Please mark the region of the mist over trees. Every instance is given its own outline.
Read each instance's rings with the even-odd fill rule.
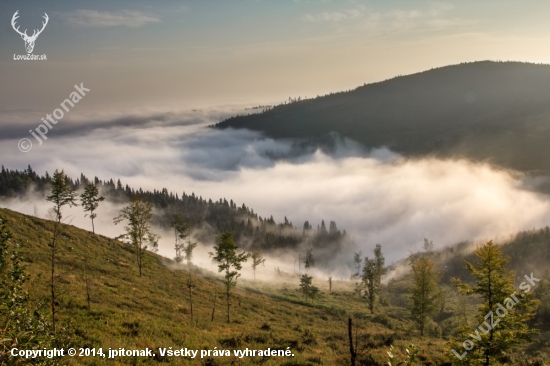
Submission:
[[[380,324],[394,332],[403,327],[402,322],[409,321],[413,325],[406,329],[425,338],[440,341],[453,339],[452,348],[463,353],[458,342],[471,334],[490,337],[464,358],[465,362],[477,362],[484,364],[516,350],[537,335],[537,328],[547,329],[549,289],[546,279],[542,279],[522,309],[518,304],[519,320],[510,319],[510,328],[519,335],[512,342],[499,337],[500,328],[471,329],[482,321],[473,319],[472,307],[476,300],[468,299],[469,294],[475,293],[475,283],[464,281],[459,287],[460,295],[451,286],[451,277],[467,278],[473,267],[464,267],[462,261],[464,256],[470,263],[478,253],[466,254],[469,243],[436,250],[432,241],[425,239],[422,251],[411,255],[411,271],[409,276],[393,278],[385,285],[384,278],[395,265],[387,267],[381,243],[374,246],[371,256],[364,256],[362,251],[354,252],[348,263],[352,273],[351,281],[335,279],[331,272],[336,269],[330,262],[331,254],[339,252],[348,238],[332,220],[327,226],[324,220],[314,228],[307,220],[299,229],[285,217],[283,223],[276,223],[273,217],[262,218],[244,205],[239,207],[234,202],[223,199],[215,202],[191,195],[184,194],[180,197],[165,190],[147,192],[125,188],[121,182],[90,180],[83,176],[73,181],[62,172],[56,171],[53,177],[38,177],[30,168],[23,172],[3,170],[0,176],[11,188],[11,196],[23,195],[29,188],[44,185],[44,193],[58,185],[57,198],[48,198],[60,203],[52,213],[56,225],[62,225],[62,208],[70,205],[70,197],[75,199],[77,190],[83,192],[80,196],[84,211],[93,220],[102,197],[111,202],[126,204],[114,223],[126,222],[125,233],[119,238],[131,245],[140,275],[145,262],[152,262],[148,249],[154,250],[159,238],[153,232],[153,225],[172,229],[177,263],[187,262],[187,268],[177,266],[177,271],[186,271],[180,284],[185,290],[185,313],[193,326],[198,326],[204,295],[200,285],[201,269],[192,265],[193,254],[199,240],[209,241],[220,227],[237,228],[236,235],[227,230],[217,237],[214,258],[223,277],[225,299],[228,323],[234,324],[240,321],[232,318],[236,309],[232,309],[232,302],[240,302],[249,295],[236,294],[237,279],[241,276],[242,264],[250,257],[255,280],[244,284],[258,288],[265,285],[256,283],[256,271],[272,250],[291,248],[299,253],[300,273],[287,273],[276,267],[276,277],[283,281],[282,298],[290,298],[295,291],[294,303],[338,314],[341,310],[326,307],[328,303],[344,298],[345,308],[357,302],[365,313],[357,312],[356,327],[360,329],[361,317]],[[504,283],[512,277],[509,267],[523,269],[527,263],[543,263],[550,254],[547,244],[550,230],[546,228],[520,234],[498,249],[512,257],[491,270],[494,276],[498,271],[505,280],[495,280],[495,284]],[[214,323],[218,293],[216,287],[208,295],[208,318]],[[85,252],[86,310],[92,315],[88,260]],[[381,341],[369,341],[358,342],[374,349],[392,346]],[[356,362],[366,362],[370,353],[360,353],[355,339]],[[54,291],[49,295],[50,304],[57,304],[56,274],[54,278]],[[304,335],[306,342],[317,342],[311,332]],[[408,313],[411,317],[395,316],[396,308]],[[392,362],[396,360],[403,349],[394,348]],[[52,307],[52,320],[57,318],[57,309]],[[498,263],[496,253],[487,262]],[[64,189],[67,200],[61,205]],[[292,289],[288,289],[285,281],[290,281]],[[324,281],[318,282],[320,271]],[[316,265],[323,268],[312,271]],[[479,314],[489,308],[485,306]]]
[[[285,217],[283,222],[277,223],[272,216],[262,217],[244,204],[238,206],[234,201],[221,198],[216,201],[192,194],[170,192],[166,189],[147,191],[132,188],[118,180],[107,180],[103,181],[98,178],[89,179],[83,173],[79,178],[74,180],[68,177],[68,184],[75,190],[83,189],[89,184],[94,184],[105,199],[110,202],[126,204],[137,194],[156,208],[156,213],[151,219],[151,225],[174,230],[174,215],[178,215],[193,231],[194,238],[201,242],[214,241],[220,233],[230,231],[234,233],[234,239],[246,250],[260,247],[266,253],[285,248],[298,250],[303,242],[307,242],[320,250],[319,258],[329,259],[339,252],[351,241],[345,230],[341,231],[333,220],[329,224],[329,229],[326,228],[324,221],[315,229],[307,220],[301,228],[296,227]],[[2,166],[0,173],[0,196],[11,197],[23,197],[30,190],[45,194],[52,177],[47,173],[41,177],[29,167],[23,171],[6,169]],[[182,238],[177,238],[178,245],[182,243]]]

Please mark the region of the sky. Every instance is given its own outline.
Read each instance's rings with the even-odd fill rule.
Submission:
[[[286,216],[296,224],[334,220],[356,238],[364,253],[381,241],[392,261],[407,251],[420,248],[426,236],[440,247],[466,240],[484,240],[546,225],[550,220],[550,200],[527,189],[527,178],[485,165],[465,161],[407,160],[386,149],[366,151],[352,141],[340,141],[334,156],[309,150],[292,155],[292,142],[272,140],[251,131],[212,131],[205,126],[243,112],[245,107],[278,103],[292,97],[313,97],[436,67],[480,60],[511,60],[550,64],[550,1],[469,0],[453,1],[316,1],[312,0],[186,1],[1,1],[0,6],[0,161],[9,169],[25,169],[29,163],[39,174],[61,168],[74,178],[81,173],[103,179],[118,179],[137,188],[192,192],[212,200],[223,197],[251,207],[262,216],[273,215],[279,222]],[[81,84],[89,90],[39,142],[29,134]],[[46,12],[49,21],[37,40],[32,54],[48,56],[44,61],[13,60],[26,52],[23,41],[10,24],[17,10],[19,31],[40,29]],[[111,236],[119,235],[110,224],[115,213],[105,208],[98,231]],[[2,202],[2,206],[33,215],[33,200]],[[16,148],[22,137],[33,141],[32,150],[25,153]],[[86,229],[88,222],[81,216],[75,222]],[[46,203],[40,202],[41,217],[46,217]],[[273,151],[284,158],[273,160]]]
[[[309,97],[352,88],[366,83],[446,65],[478,60],[513,60],[550,63],[550,2],[542,0],[512,1],[505,0],[417,1],[242,0],[222,1],[205,0],[197,1],[25,1],[5,0],[0,3],[0,111],[27,110],[48,111],[67,95],[74,84],[84,82],[93,92],[77,113],[91,113],[98,110],[118,112],[130,109],[163,111],[233,104],[271,104],[296,96]],[[43,14],[48,13],[49,23],[37,39],[34,54],[47,54],[47,61],[26,62],[13,60],[14,54],[25,54],[23,41],[10,25],[12,16],[19,9],[18,24],[29,30],[40,27]]]

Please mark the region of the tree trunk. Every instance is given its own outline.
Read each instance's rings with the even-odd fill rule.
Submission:
[[[86,294],[87,300],[88,312],[91,312],[91,305],[90,288],[88,270],[88,260],[87,255],[86,253],[85,264],[85,276]]]
[[[351,366],[355,366],[356,364],[356,358],[357,356],[356,349],[353,344],[352,327],[352,319],[348,317],[348,330],[349,344],[350,356]]]
[[[142,274],[142,252],[141,245],[139,245],[137,249],[138,249],[138,259],[139,275],[141,278]]]
[[[227,322],[230,323],[230,293],[228,288],[227,295]]]
[[[214,320],[215,312],[217,296],[217,288],[215,287],[214,299],[212,312],[211,319],[212,323]]]
[[[56,315],[55,306],[56,299],[55,286],[55,264],[56,242],[57,237],[59,221],[56,221],[54,228],[54,233],[52,242],[51,247],[51,304],[52,320],[52,324],[54,335],[56,332],[56,320],[55,313]]]
[[[190,315],[191,325],[193,322],[193,308],[192,295],[192,291],[193,285],[191,276],[190,275],[187,281],[187,285],[189,292],[190,310]]]

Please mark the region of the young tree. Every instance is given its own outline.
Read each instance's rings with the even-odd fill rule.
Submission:
[[[496,363],[499,358],[510,352],[513,347],[533,340],[533,335],[538,333],[538,329],[529,329],[528,321],[535,315],[535,311],[538,301],[533,299],[533,293],[528,291],[536,284],[537,279],[532,276],[525,275],[526,281],[519,285],[524,292],[520,295],[516,293],[514,287],[514,272],[506,269],[509,259],[502,254],[500,248],[491,241],[478,247],[475,252],[480,262],[477,266],[465,260],[465,266],[475,279],[475,285],[471,287],[458,279],[452,279],[459,291],[467,295],[480,295],[483,302],[478,308],[478,319],[480,326],[474,332],[466,327],[459,328],[460,340],[470,338],[469,334],[474,333],[476,338],[475,347],[462,355],[462,363],[471,365],[476,364],[488,366]],[[487,321],[487,314],[492,314],[490,325]]]
[[[315,267],[315,260],[313,254],[313,248],[309,248],[308,250],[307,248],[306,255],[304,261],[306,272],[307,273],[310,268]]]
[[[427,258],[421,257],[414,260],[411,264],[413,285],[411,289],[411,298],[412,302],[411,313],[413,319],[416,323],[421,336],[423,336],[427,318],[437,309],[438,301],[438,288],[439,274],[434,264]]]
[[[256,281],[256,268],[260,265],[264,265],[266,259],[264,258],[262,253],[261,248],[257,247],[251,254],[252,262],[252,266],[254,274],[254,281]]]
[[[364,284],[364,288],[366,289],[366,295],[369,308],[372,315],[374,311],[374,306],[377,294],[379,289],[377,285],[376,259],[370,259],[367,257],[365,257],[365,262],[362,275],[362,280]]]
[[[82,206],[85,212],[89,212],[89,216],[91,220],[92,224],[92,231],[95,235],[94,218],[98,215],[94,212],[98,207],[99,203],[103,201],[105,198],[99,195],[99,191],[96,185],[91,183],[86,186],[84,191],[80,197]],[[84,266],[85,270],[85,276],[86,296],[87,300],[88,312],[92,311],[91,310],[90,282],[88,272],[88,261],[89,263],[88,251],[86,251],[85,254]],[[88,214],[84,215],[87,216]]]
[[[377,288],[380,288],[381,284],[381,278],[387,273],[387,269],[385,266],[385,259],[382,253],[381,246],[380,244],[376,244],[376,246],[374,250],[375,260],[376,265],[375,266],[375,284]]]
[[[193,308],[192,291],[195,286],[195,285],[192,280],[192,278],[190,275],[187,280],[186,286],[187,286],[189,292],[190,310],[190,318],[192,324],[193,322]]]
[[[231,289],[237,284],[237,280],[240,275],[239,271],[242,269],[242,263],[247,261],[249,254],[245,252],[238,254],[237,251],[238,247],[234,241],[232,232],[226,232],[219,236],[216,247],[214,246],[213,260],[218,262],[218,272],[225,272],[225,280],[227,303],[227,320],[230,324],[230,309]]]
[[[184,258],[186,260],[188,268],[192,264],[193,252],[197,245],[197,242],[193,242],[192,243],[190,239],[187,240],[187,245],[183,246]]]
[[[175,260],[178,264],[182,262],[183,258],[182,254],[183,244],[182,242],[189,234],[190,227],[189,226],[184,219],[181,214],[178,213],[173,215],[173,218],[170,224],[170,226],[174,228],[175,240],[175,247],[176,255]]]
[[[428,239],[424,238],[424,242],[423,249],[427,252],[429,253],[433,251],[434,247],[433,241],[429,241]]]
[[[356,273],[352,276],[355,278],[360,278],[361,274],[361,268],[363,259],[362,255],[362,251],[358,251],[360,252],[354,253],[354,266],[356,270]]]
[[[217,295],[217,285],[214,285],[214,290],[213,305],[211,317],[211,322],[215,321],[214,320],[216,307]]]
[[[51,266],[51,282],[50,286],[51,290],[51,302],[52,324],[54,334],[56,330],[56,311],[55,307],[56,301],[56,291],[55,260],[57,249],[57,240],[60,233],[60,225],[62,217],[62,208],[66,206],[77,206],[76,199],[76,190],[71,186],[68,178],[65,174],[63,170],[60,173],[57,169],[53,175],[51,182],[51,193],[46,198],[46,200],[52,202],[54,204],[53,209],[55,220],[53,237],[50,247],[51,256],[50,260]]]
[[[136,251],[136,257],[139,270],[139,276],[142,276],[143,257],[145,252],[150,245],[153,250],[157,248],[160,236],[152,233],[150,226],[150,221],[152,217],[152,203],[142,200],[140,196],[136,195],[127,206],[122,209],[120,215],[114,218],[115,225],[120,223],[125,220],[128,220],[128,225],[124,227],[126,233],[118,237],[133,245]]]
[[[304,295],[306,302],[309,298],[313,298],[318,294],[319,290],[317,287],[313,286],[312,281],[312,276],[308,276],[307,274],[303,274],[300,278],[300,291]]]
[[[98,207],[99,203],[103,201],[106,198],[99,196],[99,192],[98,188],[95,184],[91,183],[86,186],[84,191],[80,197],[82,206],[85,212],[89,212],[89,216],[91,220],[92,224],[92,230],[95,235],[94,219],[98,215],[94,212]],[[88,214],[84,215],[88,217]]]

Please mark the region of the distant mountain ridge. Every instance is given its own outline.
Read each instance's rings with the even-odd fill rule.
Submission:
[[[478,161],[487,160],[500,166],[526,172],[550,175],[550,146],[550,65],[543,65],[515,62],[499,62],[483,61],[443,67],[362,86],[352,90],[276,106],[261,113],[233,117],[216,124],[216,128],[244,128],[260,131],[274,138],[318,139],[333,133],[353,139],[370,148],[385,146],[408,156],[421,156],[432,154],[443,157],[462,157]]]

